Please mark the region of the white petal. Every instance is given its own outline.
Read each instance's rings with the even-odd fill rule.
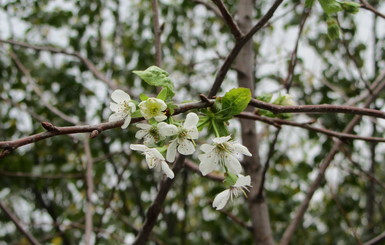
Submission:
[[[172,179],[174,178],[174,174],[173,172],[170,168],[168,164],[164,161],[162,161],[161,164],[162,171],[165,173],[168,178]]]
[[[156,142],[155,141],[154,137],[151,137],[153,136],[146,134],[148,135],[144,136],[144,142],[143,140],[144,145],[149,146],[154,146]]]
[[[124,113],[114,113],[111,115],[110,116],[108,121],[110,122],[113,122],[123,120],[126,116],[126,114]]]
[[[151,128],[152,126],[148,124],[142,123],[137,123],[136,126],[137,127],[141,129],[146,129],[147,130]]]
[[[126,115],[128,116],[126,117],[124,122],[122,126],[120,127],[123,129],[127,128],[131,121],[131,116],[130,115]]]
[[[121,106],[120,105],[113,102],[111,102],[110,105],[110,109],[114,112],[118,112]]]
[[[225,136],[223,137],[214,138],[213,141],[213,142],[217,144],[221,144],[230,140],[231,138],[231,136]]]
[[[198,132],[198,131],[197,127],[192,127],[188,129],[188,134],[190,138],[191,139],[197,139],[199,137]]]
[[[234,187],[250,186],[251,182],[251,177],[249,176],[244,176],[240,174],[239,173],[238,178],[235,184],[234,183]]]
[[[208,144],[202,144],[200,148],[203,152],[208,153],[214,150],[215,148],[215,146]]]
[[[156,121],[161,122],[159,121],[163,121],[168,118],[167,117],[167,116],[163,114],[159,115],[154,117]]]
[[[189,113],[186,117],[185,121],[183,125],[184,128],[189,128],[195,126],[195,128],[199,120],[199,116],[198,118],[197,114],[193,113]]]
[[[113,92],[111,95],[112,100],[118,103],[128,100],[129,101],[131,100],[130,96],[125,92],[119,89],[118,89],[114,91]]]
[[[148,149],[149,148],[144,145],[140,144],[131,144],[130,147],[130,149],[137,151],[147,151]]]
[[[224,208],[228,201],[230,197],[230,191],[228,190],[224,190],[216,196],[212,204],[215,209],[216,207],[216,210],[220,210],[220,209]]]
[[[184,155],[188,155],[192,154],[195,150],[195,148],[194,144],[189,140],[186,139],[181,142],[180,143],[178,147],[178,152]]]
[[[159,134],[164,137],[176,135],[178,131],[178,128],[174,125],[168,124],[164,122],[160,122],[158,125],[159,130]]]
[[[136,132],[135,136],[137,139],[141,139],[146,135],[148,134],[148,131],[146,130],[140,130]]]
[[[151,155],[155,158],[162,160],[165,160],[163,156],[158,150],[154,148],[151,148],[148,150]]]
[[[242,171],[242,167],[238,159],[231,155],[232,154],[227,154],[225,157],[224,161],[227,168],[229,172],[230,172],[237,175],[238,174]]]
[[[136,105],[134,103],[130,102],[129,105],[129,106],[131,109],[131,113],[135,112],[136,110]]]
[[[177,144],[176,140],[172,140],[172,142],[169,146],[167,151],[166,158],[168,162],[174,162],[176,155],[176,150]]]
[[[148,151],[147,153],[146,151],[147,154],[145,154],[146,161],[148,165],[148,166],[150,169],[154,168],[157,164],[158,159],[155,158],[151,155],[153,154],[148,154]]]
[[[207,157],[206,154],[202,154],[198,156],[201,161],[200,166],[199,164],[199,169],[204,177],[206,175],[209,173],[210,173],[215,170],[217,166],[214,162],[210,161],[207,161]]]
[[[243,146],[242,144],[236,143],[232,145],[233,150],[235,153],[239,153],[243,154],[247,156],[252,156],[252,155],[249,151],[247,147]]]

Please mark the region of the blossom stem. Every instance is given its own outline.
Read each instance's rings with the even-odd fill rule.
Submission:
[[[216,137],[221,137],[221,136],[217,127],[215,120],[213,120],[212,123],[213,127]]]

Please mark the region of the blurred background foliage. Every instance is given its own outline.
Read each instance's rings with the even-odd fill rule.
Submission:
[[[111,81],[137,99],[140,93],[152,94],[156,91],[136,78],[131,70],[142,70],[155,64],[151,1],[135,0],[82,1],[78,0],[0,0],[0,38],[20,41],[35,45],[61,48],[70,52],[77,52],[91,61]],[[0,49],[0,141],[10,140],[44,131],[40,123],[46,120],[57,126],[69,126],[73,124],[54,114],[46,105],[51,104],[78,123],[93,124],[107,121],[110,111],[108,107],[112,88],[94,76],[84,63],[76,57],[2,43]],[[0,159],[0,197],[43,244],[78,244],[84,237],[85,170],[84,135],[57,136],[22,148]],[[340,40],[328,39],[324,13],[319,5],[314,4],[299,42],[298,57],[291,92],[298,104],[345,104],[362,93],[376,78],[385,67],[385,43],[384,20],[363,9],[356,15],[337,15],[343,32]],[[335,159],[322,186],[317,192],[300,228],[292,239],[292,244],[355,244],[355,235],[364,241],[385,230],[384,190],[364,173],[368,172],[380,180],[385,179],[383,145],[356,141],[347,143]],[[129,144],[135,143],[135,125],[130,125],[128,130],[115,129],[107,131],[90,141],[94,161],[95,203],[94,224],[97,244],[115,244],[130,243],[144,221],[144,216],[156,193],[161,174],[149,171],[141,156],[129,150]],[[160,13],[162,28],[163,68],[169,72],[177,90],[176,101],[197,100],[200,93],[207,94],[216,72],[235,42],[227,27],[213,11],[197,1],[183,0],[160,0]],[[210,206],[214,196],[224,188],[220,185],[185,168],[168,196],[150,243],[165,244],[251,244],[251,232]],[[316,168],[331,148],[333,140],[322,135],[302,129],[284,127],[280,134],[267,176],[266,193],[274,238],[278,241],[315,175]],[[287,75],[287,69],[304,10],[304,1],[293,0],[284,2],[267,26],[254,37],[256,86],[254,96],[283,91],[282,83]],[[294,121],[306,122],[317,119],[314,125],[341,132],[353,117],[345,115],[318,114],[309,116],[293,116]],[[0,244],[27,244],[7,217],[0,212]],[[356,134],[370,136],[383,136],[384,122],[365,117],[355,129]],[[276,128],[257,122],[261,138],[261,155],[264,162]],[[225,209],[250,225],[247,203],[240,197]],[[273,3],[266,0],[257,0],[255,6],[255,23]],[[220,93],[237,85],[234,71],[230,71]],[[224,1],[231,13],[235,13],[238,1]],[[384,99],[382,94],[372,107],[383,110]],[[380,1],[371,1],[372,6],[384,11],[385,4]],[[30,73],[30,80],[16,64],[17,59]],[[238,124],[235,120],[231,124],[236,135]],[[202,134],[199,144],[207,141]],[[197,162],[196,153],[191,159]]]

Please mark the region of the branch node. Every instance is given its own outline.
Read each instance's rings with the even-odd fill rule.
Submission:
[[[93,130],[90,134],[89,136],[91,139],[97,137],[100,133],[100,131],[98,130]]]
[[[202,102],[206,103],[210,103],[210,102],[207,96],[203,94],[200,94],[199,96]]]
[[[49,132],[53,132],[57,133],[61,131],[58,128],[52,124],[48,122],[43,122],[41,123],[43,127],[43,128],[47,130]]]

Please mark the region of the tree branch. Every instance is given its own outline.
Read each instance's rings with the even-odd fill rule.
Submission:
[[[227,25],[230,29],[231,32],[236,39],[236,40],[240,39],[243,35],[237,24],[232,17],[224,4],[222,0],[212,0],[216,5],[220,11],[223,18]]]
[[[283,1],[284,0],[276,0],[272,6],[268,11],[252,29],[246,34],[237,40],[234,47],[226,58],[223,64],[216,75],[214,82],[210,91],[207,97],[211,98],[216,95],[228,71],[231,67],[231,65],[244,45],[251,39],[253,35],[263,27],[271,18],[274,14],[276,10]]]
[[[27,230],[22,225],[20,220],[5,206],[1,200],[0,202],[0,208],[11,220],[15,225],[20,232],[24,235],[31,244],[36,245],[40,245],[40,244],[36,238]]]
[[[381,13],[372,6],[365,0],[360,0],[361,4],[362,4],[361,7],[368,10],[372,12],[376,15],[380,17],[385,19],[385,15]]]
[[[163,66],[162,65],[162,57],[161,38],[161,33],[162,33],[159,22],[159,11],[158,0],[152,0],[152,4],[153,22],[154,31],[155,47],[155,65],[159,67]]]
[[[40,51],[47,51],[53,53],[62,54],[75,57],[82,61],[87,67],[94,75],[94,76],[108,85],[113,90],[118,88],[118,87],[114,82],[110,80],[97,69],[97,68],[91,61],[80,54],[76,52],[71,52],[63,49],[51,47],[39,46],[13,40],[8,40],[0,39],[0,43],[6,43],[15,46],[23,47],[24,48],[28,48]]]
[[[175,175],[174,179],[165,178],[160,184],[159,192],[149,208],[146,214],[146,219],[143,226],[139,232],[133,244],[134,245],[138,245],[145,244],[149,237],[151,232],[157,221],[157,219],[160,213],[167,194],[168,193],[178,174],[183,167],[183,163],[185,159],[185,155],[179,155],[179,156],[174,165],[172,169]]]

